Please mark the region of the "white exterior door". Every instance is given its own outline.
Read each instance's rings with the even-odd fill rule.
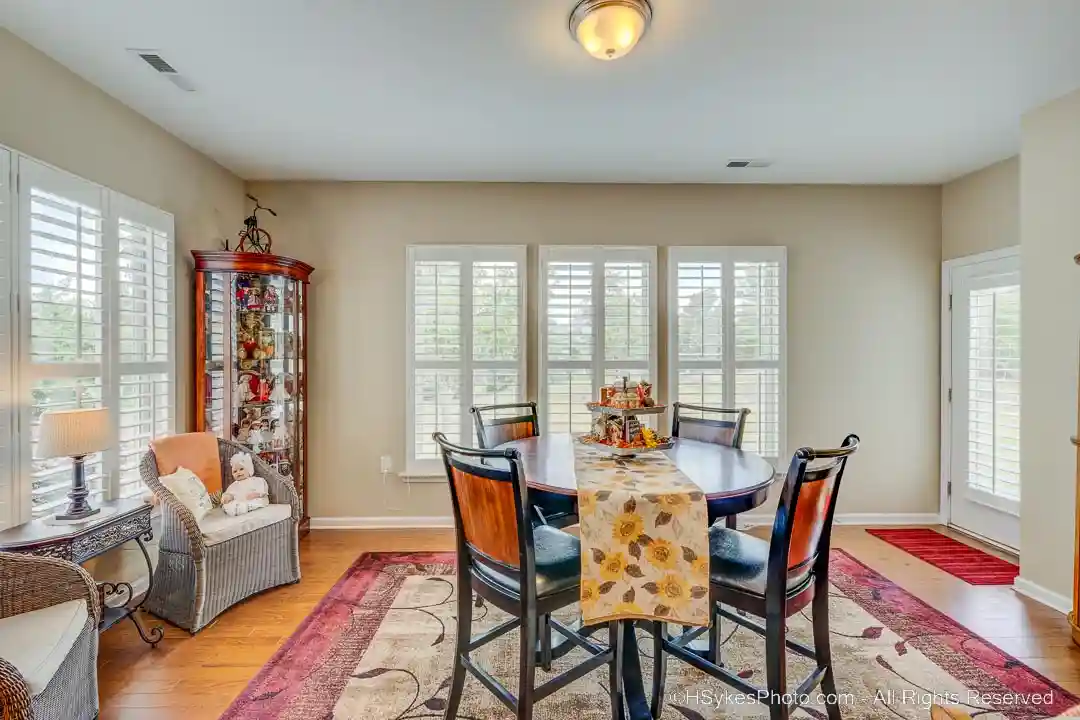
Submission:
[[[952,376],[947,378],[950,403],[947,396],[948,443],[945,493],[949,524],[1010,548],[1019,549],[1020,477],[1020,413],[1021,391],[1020,344],[1020,259],[1017,251],[1008,250],[946,263],[944,279],[950,293],[945,299],[952,307],[943,348],[947,356],[942,368]]]

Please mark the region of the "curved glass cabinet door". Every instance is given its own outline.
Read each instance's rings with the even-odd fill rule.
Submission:
[[[197,344],[196,351],[197,428],[246,446],[284,476],[292,477],[302,502],[302,529],[307,529],[306,426],[305,388],[307,276],[312,268],[287,258],[250,253],[194,251],[196,259]]]

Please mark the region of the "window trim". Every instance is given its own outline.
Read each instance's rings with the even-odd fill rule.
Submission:
[[[528,274],[527,247],[523,245],[409,245],[406,249],[405,316],[405,366],[406,370],[405,455],[404,471],[399,474],[404,479],[440,478],[445,474],[440,459],[415,458],[415,372],[418,364],[414,354],[415,326],[415,262],[420,261],[457,261],[462,263],[461,307],[461,355],[456,365],[451,361],[439,361],[440,366],[460,369],[462,373],[461,404],[461,435],[463,444],[472,445],[473,425],[469,410],[473,403],[472,371],[478,367],[517,368],[519,375],[517,401],[523,401],[526,396],[528,358],[527,337],[527,290]],[[518,263],[518,357],[516,361],[476,360],[472,358],[472,312],[473,279],[471,269],[473,262],[501,262],[511,261]]]
[[[1,144],[0,151],[8,151],[10,158],[10,197],[12,210],[10,242],[11,323],[9,328],[11,356],[14,360],[10,378],[12,393],[20,400],[12,411],[12,444],[10,501],[12,526],[27,522],[33,518],[33,494],[30,469],[33,458],[30,449],[31,405],[30,389],[36,379],[77,377],[81,373],[100,375],[102,382],[102,406],[110,408],[111,432],[110,448],[102,453],[104,498],[117,499],[120,491],[119,442],[120,421],[119,382],[121,374],[137,374],[145,367],[154,366],[157,373],[165,365],[170,384],[170,413],[167,435],[176,432],[180,382],[176,370],[176,290],[177,278],[175,218],[172,214]],[[36,172],[51,176],[39,182],[75,201],[99,206],[101,211],[103,331],[101,362],[29,363],[30,319],[30,252],[26,242],[29,230],[23,225],[23,217],[29,208],[31,186]],[[152,363],[119,363],[117,322],[119,317],[119,215],[122,209],[130,219],[158,225],[169,235],[170,290],[168,300],[173,320],[168,332],[169,360]]]
[[[657,284],[657,246],[606,246],[602,245],[580,246],[543,245],[539,249],[538,276],[537,331],[538,336],[537,383],[541,431],[548,432],[550,427],[547,374],[549,369],[591,369],[594,396],[604,382],[605,369],[609,364],[635,369],[639,367],[647,373],[656,389],[660,388],[658,316],[658,300],[660,289]],[[598,265],[602,269],[606,261],[648,262],[649,300],[649,344],[648,361],[608,361],[604,359],[604,320],[605,302],[604,273],[594,271]],[[595,265],[592,277],[593,307],[593,345],[594,355],[591,360],[565,360],[549,361],[547,354],[548,335],[547,328],[548,283],[547,272],[549,262],[576,262],[591,262]]]
[[[787,370],[788,366],[787,323],[787,248],[783,246],[670,246],[667,250],[667,397],[673,402],[678,399],[679,370],[689,368],[714,368],[718,365],[711,361],[679,361],[678,290],[678,270],[680,262],[717,262],[723,265],[722,287],[724,326],[723,358],[719,366],[724,369],[725,403],[729,397],[734,402],[735,372],[727,372],[727,368],[778,368],[779,393],[778,456],[775,460],[782,472],[787,452]],[[734,333],[734,285],[732,281],[734,262],[765,262],[779,262],[779,361],[735,361],[732,337]]]
[[[115,414],[114,428],[116,433],[112,447],[108,450],[106,468],[111,468],[109,495],[118,497],[122,487],[120,457],[120,398],[121,380],[125,375],[141,375],[166,374],[171,388],[168,423],[168,434],[176,433],[179,383],[177,376],[176,347],[177,324],[176,303],[177,269],[176,262],[176,238],[174,217],[170,213],[115,191],[108,191],[110,216],[107,222],[107,241],[113,243],[106,248],[105,258],[113,261],[112,275],[107,286],[112,291],[106,333],[109,343],[108,351],[111,362],[106,371],[112,381],[108,397]],[[167,335],[168,353],[166,360],[148,361],[121,361],[119,330],[120,325],[119,262],[119,225],[121,216],[142,225],[166,231],[170,240],[168,247],[169,282],[167,303],[174,311],[169,314],[170,322]],[[151,234],[149,274],[154,272],[153,239]],[[151,426],[158,422],[151,416]],[[151,381],[151,397],[155,392]],[[155,318],[152,311],[150,321]]]
[[[14,269],[18,266],[17,249],[19,235],[17,225],[19,213],[16,185],[16,171],[17,153],[0,144],[0,204],[3,208],[0,212],[0,263],[7,263],[9,269],[0,283],[4,292],[0,293],[0,315],[6,316],[7,324],[0,327],[0,386],[8,394],[3,412],[8,436],[1,439],[7,450],[6,456],[0,454],[0,529],[21,522],[23,489],[18,460],[19,444],[17,434],[20,411],[20,390],[17,378],[18,354],[17,339],[19,323],[15,302],[18,278]]]

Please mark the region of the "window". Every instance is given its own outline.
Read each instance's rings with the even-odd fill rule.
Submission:
[[[114,193],[111,204],[117,233],[116,302],[113,309],[116,314],[118,367],[117,386],[112,396],[112,405],[117,408],[119,434],[117,447],[118,455],[119,484],[116,490],[121,498],[132,497],[143,492],[139,463],[151,439],[173,432],[175,420],[173,366],[175,329],[173,323],[174,296],[172,220],[166,213]]]
[[[776,462],[785,450],[785,353],[786,253],[784,248],[726,247],[674,247],[669,250],[668,270],[669,356],[669,397],[680,402],[729,408],[746,407],[751,409],[743,439],[743,447]]]
[[[1017,283],[972,289],[968,299],[968,486],[1014,502],[1020,500],[1020,395],[1021,391],[1020,346],[1020,287]]]
[[[627,376],[633,380],[647,379],[655,383],[657,366],[655,278],[656,248],[574,247],[542,247],[541,251],[540,362],[541,423],[548,432],[584,432],[590,429],[591,416],[584,404],[598,396],[600,386]]]
[[[47,410],[103,406],[110,408],[114,441],[110,449],[87,458],[87,477],[92,499],[133,497],[143,491],[138,464],[151,438],[175,431],[173,227],[172,216],[90,182],[22,157],[18,158],[19,309],[19,383],[29,401],[20,416],[20,464],[30,486],[22,490],[22,518],[48,515],[64,505],[71,480],[71,463],[67,458],[39,459],[35,457],[39,418]]]
[[[14,524],[21,514],[18,508],[20,488],[13,482],[16,453],[14,429],[17,423],[13,373],[12,348],[14,314],[12,310],[13,245],[14,187],[12,180],[12,154],[0,146],[0,529]]]
[[[470,406],[523,401],[525,389],[525,247],[519,246],[412,246],[408,249],[407,344],[408,371],[407,392],[407,474],[423,475],[440,472],[437,448],[430,435],[437,430],[445,433],[450,442],[475,445]]]

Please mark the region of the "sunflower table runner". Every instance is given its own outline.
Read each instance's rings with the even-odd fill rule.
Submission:
[[[575,467],[578,491],[582,564],[581,605],[583,623],[592,624],[618,619],[642,619],[663,620],[686,625],[705,626],[709,623],[708,592],[709,566],[707,508],[703,492],[663,454],[657,453],[631,458],[617,458],[585,445],[575,445]]]

